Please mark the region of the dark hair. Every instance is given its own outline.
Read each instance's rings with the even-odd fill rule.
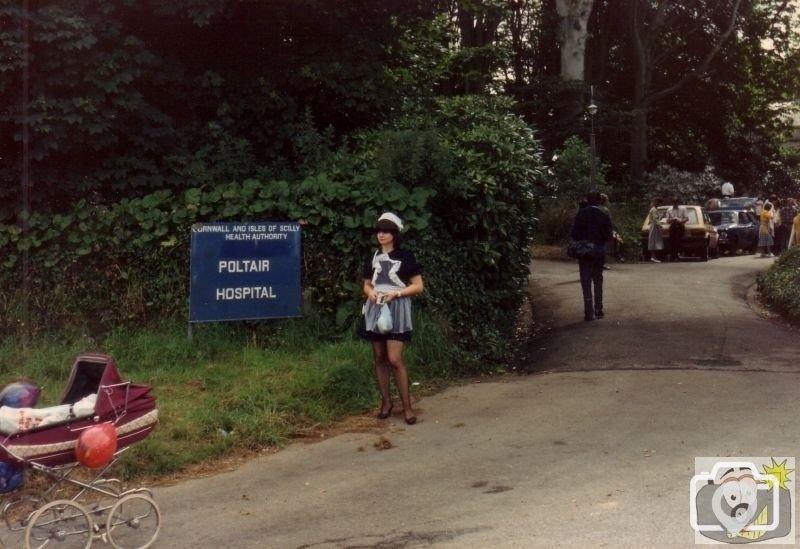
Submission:
[[[601,193],[597,190],[591,190],[586,194],[586,199],[589,205],[599,205],[601,202]]]
[[[769,211],[772,209],[772,203],[768,202],[765,204],[764,205],[764,210]]]
[[[400,234],[399,230],[396,224],[386,219],[382,219],[377,222],[375,226],[375,232],[385,232],[393,234],[393,243],[395,248],[399,248],[401,246],[402,238]]]

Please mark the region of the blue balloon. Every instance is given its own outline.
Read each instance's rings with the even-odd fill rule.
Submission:
[[[13,491],[23,484],[24,480],[24,467],[21,465],[0,461],[0,493],[7,493]]]
[[[7,406],[15,408],[27,408],[34,407],[38,401],[41,392],[41,388],[33,383],[25,381],[19,381],[7,385],[0,393],[0,406]]]

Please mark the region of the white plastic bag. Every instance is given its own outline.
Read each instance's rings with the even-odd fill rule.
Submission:
[[[379,317],[376,323],[376,329],[382,334],[390,333],[393,327],[393,323],[390,310],[387,304],[382,304],[380,313]]]

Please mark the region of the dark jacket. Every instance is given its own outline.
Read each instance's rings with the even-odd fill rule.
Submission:
[[[575,217],[570,237],[574,240],[588,240],[592,242],[597,246],[603,246],[606,242],[612,238],[612,224],[609,216],[601,209],[597,206],[589,206],[579,209]]]

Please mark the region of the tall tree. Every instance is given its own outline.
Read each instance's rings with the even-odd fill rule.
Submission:
[[[559,40],[561,48],[561,75],[565,80],[578,81],[584,81],[585,57],[586,42],[588,35],[588,24],[591,14],[594,0],[556,0],[556,8],[559,19]]]
[[[627,0],[633,68],[633,91],[631,104],[632,124],[631,134],[630,177],[635,186],[641,181],[648,155],[648,113],[657,102],[674,94],[690,82],[706,75],[711,63],[719,53],[735,29],[742,0],[704,0],[688,4],[674,0]],[[667,64],[673,65],[673,70],[664,70]],[[670,79],[662,78],[666,74]]]

